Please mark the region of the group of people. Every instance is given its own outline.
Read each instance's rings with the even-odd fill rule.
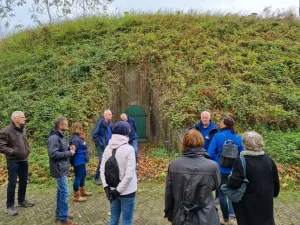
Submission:
[[[103,114],[103,117],[98,120],[95,127],[93,132],[92,135],[93,140],[95,143],[97,154],[99,158],[99,162],[94,176],[94,180],[95,184],[99,185],[103,184],[101,183],[100,174],[100,170],[102,159],[103,154],[105,149],[109,142],[112,136],[112,126],[111,122],[112,118],[112,112],[109,110],[105,110]],[[129,118],[125,113],[121,113],[120,118],[121,120],[129,123],[130,127],[130,131],[128,136],[129,138],[129,144],[131,144],[134,148],[135,153],[136,157],[136,161],[137,161],[138,155],[138,137],[136,133],[136,126],[135,122],[133,118]]]
[[[165,203],[165,217],[174,225],[200,224],[207,225],[231,225],[235,224],[244,225],[274,225],[273,204],[273,197],[278,196],[280,188],[277,168],[275,163],[264,151],[264,143],[261,135],[254,131],[246,132],[243,136],[237,135],[234,119],[225,116],[217,127],[210,119],[210,112],[201,112],[201,121],[192,128],[185,132],[182,143],[183,147],[182,156],[172,161],[169,166],[166,182]],[[98,185],[102,184],[107,198],[110,202],[110,225],[118,225],[122,213],[122,225],[132,225],[137,187],[136,167],[138,152],[138,147],[135,122],[124,113],[120,116],[121,120],[113,126],[111,124],[112,114],[110,110],[105,110],[102,118],[98,120],[92,135],[96,148],[99,161],[93,181]],[[86,169],[86,164],[89,160],[89,152],[83,127],[79,122],[72,123],[70,140],[68,143],[65,134],[69,126],[67,118],[60,117],[55,120],[54,125],[48,136],[48,151],[51,176],[57,180],[57,194],[55,220],[62,224],[77,225],[68,209],[68,201],[69,191],[67,178],[71,164],[74,168],[75,177],[73,184],[74,196],[73,200],[78,202],[87,201],[85,197],[93,194],[86,191],[85,180],[87,174]],[[11,117],[11,124],[0,131],[0,153],[5,154],[7,162],[8,176],[6,211],[10,216],[19,214],[14,206],[17,177],[19,177],[18,206],[31,207],[35,204],[25,199],[28,174],[28,157],[30,149],[26,136],[25,123],[26,119],[23,111],[14,111]],[[220,185],[224,184],[233,189],[239,189],[245,178],[242,163],[239,157],[235,159],[232,168],[223,167],[220,161],[224,145],[227,140],[232,140],[239,153],[243,154],[246,162],[246,176],[249,182],[241,202],[236,203],[227,198]],[[118,164],[119,176],[119,181],[116,186],[109,185],[105,175],[106,163],[114,156]],[[216,206],[218,198],[223,216],[220,220]],[[216,200],[212,194],[216,189]]]
[[[264,153],[264,143],[261,135],[253,131],[247,132],[242,136],[238,135],[236,129],[234,120],[230,117],[224,117],[221,121],[218,128],[210,119],[210,113],[205,111],[201,113],[201,121],[192,128],[186,131],[183,138],[183,151],[182,156],[172,161],[169,165],[166,184],[165,201],[165,217],[174,225],[194,224],[213,225],[217,225],[221,224],[226,225],[275,225],[273,209],[273,198],[278,196],[280,188],[278,173],[276,165],[272,159]],[[220,165],[220,158],[225,142],[231,140],[237,148],[238,152],[244,156],[246,163],[246,177],[249,182],[245,193],[241,202],[232,202],[225,194],[220,187],[225,184],[232,189],[239,189],[244,181],[244,170],[240,158],[237,156],[231,169]],[[214,198],[212,192],[216,189],[216,194],[219,201],[222,214],[222,218],[219,218],[216,206],[217,201]]]
[[[124,113],[120,115],[121,120],[112,127],[111,122],[112,114],[110,110],[105,110],[102,118],[98,120],[92,135],[94,140],[99,158],[99,164],[96,170],[94,180],[97,185],[103,184],[106,195],[111,205],[111,216],[110,225],[117,225],[119,222],[121,212],[123,224],[132,224],[135,199],[135,195],[137,188],[136,163],[138,148],[135,121]],[[69,213],[68,204],[69,193],[68,180],[70,165],[74,166],[74,179],[73,184],[74,196],[73,200],[77,202],[82,202],[86,201],[86,196],[91,196],[92,192],[87,192],[85,184],[86,176],[86,164],[89,160],[89,152],[86,142],[86,138],[82,124],[78,122],[74,122],[71,127],[71,137],[68,143],[65,134],[69,126],[67,118],[60,117],[55,119],[54,124],[54,128],[49,132],[47,144],[49,159],[51,176],[55,178],[57,183],[57,188],[55,220],[61,224],[75,225],[78,223],[72,220],[75,217]],[[0,131],[0,152],[6,156],[8,175],[8,179],[6,213],[14,217],[18,212],[15,207],[15,191],[17,180],[19,176],[18,202],[18,206],[27,207],[31,207],[35,204],[25,199],[28,176],[28,157],[30,153],[30,147],[26,137],[25,123],[26,119],[23,111],[14,111],[11,117],[11,124]],[[112,149],[119,149],[115,154],[118,164],[120,175],[120,182],[117,187],[111,187],[106,183],[105,172],[105,163],[112,154]],[[101,173],[101,181],[98,180]]]

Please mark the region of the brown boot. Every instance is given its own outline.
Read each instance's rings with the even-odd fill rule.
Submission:
[[[61,225],[78,225],[78,223],[74,221],[69,220],[67,221],[58,223]]]
[[[80,192],[78,191],[76,192],[74,192],[74,196],[73,201],[78,202],[85,202],[87,199],[80,196]]]
[[[86,192],[86,187],[84,186],[82,187],[80,187],[80,195],[83,196],[92,196],[92,193],[90,192]]]
[[[75,217],[73,215],[69,214],[68,215],[68,219],[73,219]],[[57,216],[55,216],[55,221],[58,222],[59,221],[59,217]]]

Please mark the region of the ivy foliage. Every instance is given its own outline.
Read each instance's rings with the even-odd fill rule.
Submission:
[[[0,115],[0,126],[4,127],[9,121],[10,114],[15,110],[23,110],[28,118],[27,125],[29,135],[36,143],[44,143],[55,116],[66,116],[71,122],[77,120],[89,123],[97,116],[99,111],[111,105],[111,86],[117,78],[117,74],[113,73],[114,69],[134,65],[138,68],[151,67],[146,77],[151,85],[155,86],[161,101],[160,107],[164,117],[169,118],[173,128],[179,128],[195,123],[199,118],[199,112],[206,109],[212,112],[216,121],[226,113],[234,117],[242,129],[255,128],[263,126],[284,130],[296,128],[300,125],[300,41],[300,21],[292,19],[285,19],[249,17],[235,15],[177,14],[160,13],[154,14],[132,14],[121,16],[89,18],[50,25],[24,31],[0,41],[0,72],[1,76]]]

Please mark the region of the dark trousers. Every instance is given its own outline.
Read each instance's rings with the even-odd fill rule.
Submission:
[[[228,198],[227,197],[221,189],[221,186],[220,186],[218,190],[218,195],[220,203],[220,207],[222,212],[223,218],[224,220],[228,220],[229,219],[229,215],[235,215],[232,204],[232,201]],[[229,174],[222,174],[221,172],[221,185],[222,185],[226,183],[228,178]]]
[[[13,206],[14,205],[15,197],[15,191],[17,180],[17,176],[19,177],[18,198],[18,202],[23,202],[25,199],[27,183],[28,175],[28,163],[27,161],[24,161],[20,162],[7,162],[8,177],[7,196],[7,204],[6,202],[7,207]]]
[[[97,154],[99,159],[99,163],[98,164],[95,175],[94,174],[94,179],[99,179],[100,177],[100,169],[103,153],[104,151],[105,150],[98,147],[96,147]]]

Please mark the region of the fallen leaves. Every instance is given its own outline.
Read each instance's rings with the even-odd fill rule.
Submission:
[[[138,180],[141,181],[161,182],[165,182],[167,171],[169,164],[172,159],[171,158],[167,156],[157,157],[151,157],[151,152],[155,151],[155,149],[148,145],[147,145],[140,147],[139,151],[138,170],[137,168]]]

